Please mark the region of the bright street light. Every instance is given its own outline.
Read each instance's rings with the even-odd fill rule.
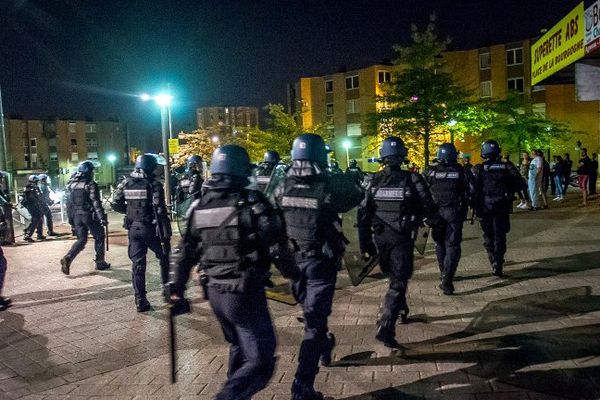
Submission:
[[[214,144],[215,142],[215,144],[219,142],[219,137],[215,135],[214,137],[213,135],[211,139]]]
[[[107,155],[107,159],[110,163],[114,163],[117,159],[117,156],[116,155],[111,153]]]
[[[348,168],[350,164],[349,153],[349,149],[351,146],[351,142],[348,140],[344,140],[342,144],[346,151],[346,156],[347,166]]]
[[[450,119],[452,120],[448,121],[448,126],[452,127],[456,125],[457,123],[458,122],[454,119]]]

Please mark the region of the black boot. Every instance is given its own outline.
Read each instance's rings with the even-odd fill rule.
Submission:
[[[3,311],[7,309],[11,306],[12,302],[10,298],[0,296],[0,311]]]
[[[56,232],[52,231],[51,231],[47,233],[47,236],[52,236],[57,237],[55,236],[59,236],[61,235]]]
[[[323,400],[324,396],[319,392],[315,391],[314,387],[311,385],[301,383],[294,379],[291,390],[291,400]]]
[[[96,264],[95,269],[101,271],[107,270],[110,269],[111,266],[112,265],[104,261],[96,261]]]
[[[61,265],[61,271],[64,273],[62,274],[69,275],[70,273],[70,266],[72,261],[68,256],[64,256],[60,261]]]
[[[320,359],[321,363],[324,367],[327,367],[331,365],[332,357],[332,353],[336,343],[335,337],[333,333],[329,332],[327,334],[327,342],[325,346],[325,348],[322,354]]]
[[[455,289],[451,280],[446,277],[442,277],[442,279],[441,283],[439,287],[443,292],[446,295],[451,295],[453,294]]]
[[[406,308],[400,311],[399,316],[402,324],[408,324],[409,322],[409,317],[408,319],[409,314],[409,310],[407,306]]]
[[[502,264],[498,262],[494,262],[492,265],[492,272],[494,276],[501,277],[503,276],[503,269]]]
[[[45,240],[46,238],[46,236],[42,235],[37,235],[37,240]]]
[[[30,237],[32,236],[24,236],[23,240],[27,242],[34,242],[34,240]]]
[[[391,348],[399,348],[400,344],[396,341],[395,337],[395,333],[393,327],[390,327],[389,324],[384,324],[379,322],[377,323],[378,329],[375,338],[384,344],[384,346]]]
[[[135,302],[136,304],[137,312],[142,313],[151,310],[151,305],[147,299],[145,298],[138,299],[136,298]]]

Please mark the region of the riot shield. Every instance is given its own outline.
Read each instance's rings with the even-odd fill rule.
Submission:
[[[264,193],[267,198],[271,200],[274,192],[277,187],[285,181],[286,175],[287,165],[283,164],[278,164],[273,170],[269,183],[265,188]]]
[[[359,285],[370,273],[378,263],[377,258],[372,258],[368,260],[364,260],[360,251],[358,236],[357,221],[357,209],[355,208],[350,211],[342,215],[342,228],[344,235],[349,241],[342,262],[347,271],[351,281],[354,286]]]
[[[180,202],[176,203],[175,208],[175,216],[178,229],[181,235],[183,236],[185,232],[187,211],[195,199],[194,196],[189,196],[189,197]]]
[[[423,224],[422,223],[420,227],[416,228],[415,233],[416,234],[414,246],[415,250],[421,255],[424,255],[425,250],[430,233],[431,228]]]

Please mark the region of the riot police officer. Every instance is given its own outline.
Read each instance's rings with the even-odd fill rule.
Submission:
[[[191,196],[198,199],[200,196],[202,185],[204,180],[203,175],[203,160],[201,156],[197,155],[190,155],[186,162],[186,167],[185,174],[179,182],[178,195],[178,201],[180,202]]]
[[[378,323],[376,338],[388,347],[398,347],[399,345],[395,338],[395,325],[400,315],[402,323],[407,323],[409,310],[406,299],[407,286],[413,272],[413,248],[418,229],[424,216],[429,218],[429,224],[433,224],[437,218],[435,205],[428,187],[421,175],[400,169],[407,154],[407,151],[402,140],[396,137],[389,137],[384,140],[380,152],[380,159],[384,166],[383,170],[374,175],[367,189],[367,193],[358,213],[359,236],[361,252],[367,256],[372,257],[379,253],[379,264],[383,272],[389,276],[389,288],[385,296],[382,315]]]
[[[355,159],[351,159],[353,160],[350,160],[348,168],[347,168],[345,173],[351,175],[359,184],[363,182],[364,176],[364,174]]]
[[[429,184],[433,198],[439,209],[439,218],[438,223],[432,230],[432,236],[436,244],[436,254],[441,275],[440,289],[447,295],[451,295],[454,291],[453,280],[461,255],[462,230],[468,207],[468,202],[470,198],[472,183],[471,175],[457,161],[457,151],[452,143],[443,143],[438,150],[437,157],[438,165],[431,167],[424,177]]]
[[[171,226],[166,207],[163,186],[155,177],[155,171],[158,165],[157,157],[152,154],[144,154],[137,158],[134,171],[118,186],[113,195],[112,206],[115,211],[126,214],[124,218],[124,226],[128,231],[129,246],[128,255],[132,263],[132,281],[137,312],[145,312],[151,310],[151,305],[147,299],[145,279],[146,273],[146,256],[149,249],[153,251],[159,260],[161,281],[163,286],[167,284],[169,277],[169,267],[170,239],[172,235]]]
[[[503,271],[504,257],[506,250],[506,235],[510,230],[510,216],[514,194],[525,186],[523,180],[514,164],[501,160],[501,150],[498,143],[494,140],[484,141],[481,147],[481,156],[485,161],[481,164],[477,164],[473,169],[475,192],[473,206],[477,215],[480,219],[480,224],[483,232],[484,244],[492,269],[493,275],[502,277]]]
[[[339,167],[339,163],[336,161],[332,161],[329,166],[329,172],[332,174],[343,174],[343,170]]]
[[[264,155],[263,161],[258,166],[256,170],[256,177],[257,187],[259,191],[264,192],[270,181],[273,171],[280,161],[280,156],[278,152],[273,150],[267,150]]]
[[[304,315],[304,336],[298,356],[298,367],[292,387],[292,400],[323,399],[322,394],[314,390],[314,383],[318,370],[319,359],[326,367],[331,361],[331,353],[335,344],[335,337],[328,331],[327,320],[331,312],[333,298],[338,267],[345,249],[346,240],[341,231],[341,220],[338,213],[346,212],[359,204],[363,195],[362,189],[344,174],[330,175],[327,162],[327,150],[323,139],[318,135],[306,133],[299,136],[294,140],[292,150],[292,164],[282,185],[275,188],[274,197],[277,204],[283,211],[289,237],[297,248],[295,256],[302,275],[300,280],[294,284],[296,297],[302,304]]]
[[[202,198],[194,202],[190,209],[185,233],[173,257],[173,280],[171,287],[175,313],[188,312],[189,306],[184,299],[184,291],[192,268],[199,262],[207,278],[204,285],[211,306],[221,325],[225,338],[230,344],[228,379],[221,391],[215,398],[222,400],[248,400],[267,385],[273,373],[275,362],[274,356],[276,340],[266,301],[264,288],[267,281],[271,262],[275,263],[284,276],[297,278],[298,270],[289,248],[283,219],[261,192],[247,189],[251,167],[247,151],[236,145],[225,145],[215,150],[210,168],[211,177],[205,185]]]
[[[53,217],[51,212],[50,207],[54,202],[50,197],[51,190],[49,184],[49,179],[48,175],[44,174],[39,174],[39,185],[41,194],[41,198],[42,212],[44,218],[45,216],[48,231],[47,236],[58,236],[53,230]]]
[[[75,257],[84,249],[88,239],[88,232],[94,237],[95,259],[95,268],[100,271],[110,269],[110,264],[105,261],[105,233],[104,228],[108,223],[107,216],[104,210],[97,183],[93,179],[94,165],[91,161],[87,160],[80,163],[77,171],[66,186],[66,203],[69,222],[77,238],[76,242],[61,260],[61,271],[66,275],[70,275],[70,266]]]
[[[33,242],[32,236],[35,230],[37,232],[37,240],[43,240],[46,238],[43,234],[42,230],[43,226],[43,216],[42,195],[38,183],[40,178],[36,175],[30,175],[28,178],[28,182],[24,190],[22,205],[27,209],[31,217],[30,224],[25,228],[24,241]]]
[[[10,307],[11,303],[12,303],[11,299],[7,297],[3,297],[3,290],[7,269],[7,261],[4,255],[2,247],[0,245],[0,311],[3,311]],[[5,213],[6,207],[0,207],[0,231],[2,231],[2,236],[6,237],[4,231],[8,228],[7,219],[12,218],[11,214],[6,215]]]

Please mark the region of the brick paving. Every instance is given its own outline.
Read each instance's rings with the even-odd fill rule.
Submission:
[[[552,210],[514,214],[505,279],[490,276],[478,225],[465,225],[463,256],[456,279],[456,296],[442,296],[437,286],[439,274],[431,245],[423,258],[418,258],[409,291],[412,323],[397,328],[403,349],[392,352],[374,341],[374,326],[387,282],[377,273],[355,288],[341,272],[329,328],[338,336],[334,364],[322,369],[317,379],[317,388],[333,399],[446,399],[477,400],[600,399],[600,214],[596,199],[588,209],[577,208],[575,199]],[[108,259],[114,267],[109,272],[94,272],[90,245],[73,263],[71,277],[61,275],[58,261],[73,242],[67,238],[4,249],[10,265],[4,294],[13,298],[16,305],[0,314],[0,399],[210,399],[225,380],[228,353],[220,329],[197,287],[190,289],[194,312],[177,319],[179,346],[178,384],[169,384],[167,310],[161,301],[157,261],[150,256],[148,275],[149,298],[156,310],[143,315],[135,312],[125,237],[115,222]],[[254,399],[288,399],[302,333],[300,308],[269,302],[278,335],[278,365],[270,385]]]

